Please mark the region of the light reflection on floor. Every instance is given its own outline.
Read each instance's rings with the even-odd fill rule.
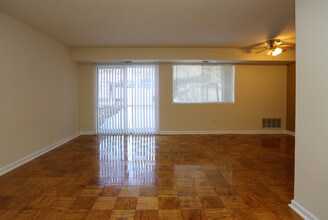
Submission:
[[[140,186],[155,185],[156,177],[155,169],[156,165],[155,156],[155,136],[121,135],[102,135],[98,137],[99,155],[99,177],[107,180],[107,184],[109,185]]]

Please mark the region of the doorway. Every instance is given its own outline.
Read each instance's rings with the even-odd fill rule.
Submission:
[[[158,129],[158,65],[154,64],[111,64],[109,65],[99,65],[97,68],[97,106],[96,104],[97,130],[97,134],[155,134]]]

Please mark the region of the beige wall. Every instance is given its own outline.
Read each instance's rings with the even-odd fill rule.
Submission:
[[[91,64],[78,64],[78,95],[79,123],[79,131],[86,132],[94,133],[96,129],[95,126],[95,85],[95,76],[94,72],[95,70],[95,66]]]
[[[296,66],[294,62],[293,64],[291,64],[287,65],[287,96],[286,121],[286,129],[289,131],[295,132],[295,112],[296,86]]]
[[[73,60],[79,62],[91,63],[96,62],[110,62],[126,60],[132,60],[137,61],[141,60],[174,62],[176,60],[183,60],[187,61],[192,60],[216,60],[225,62],[240,63],[275,63],[279,62],[284,63],[289,63],[295,61],[295,50],[290,49],[278,56],[277,57],[267,56],[265,52],[261,53],[255,53],[256,49],[251,52],[246,52],[236,48],[181,48],[177,47],[167,48],[154,48],[150,47],[148,48],[73,48],[71,52]]]
[[[328,54],[326,46],[328,37],[327,19],[328,21],[328,1],[324,0],[315,0],[311,1],[305,0],[297,0],[296,6],[297,54],[296,69],[297,73],[296,84],[296,149],[295,172],[295,187],[294,200],[319,218],[323,220],[328,218],[327,200],[328,194],[328,174],[327,170],[328,166],[328,141],[327,137],[328,127],[328,62]]]
[[[277,117],[282,118],[282,130],[285,130],[286,112],[286,79],[287,69],[285,65],[236,65],[235,69],[236,73],[235,83],[236,85],[234,104],[172,104],[172,63],[161,63],[159,68],[160,74],[160,95],[159,93],[160,100],[159,104],[160,108],[159,116],[161,132],[179,132],[183,131],[194,132],[192,131],[206,132],[242,130],[261,130],[261,119],[264,117]],[[93,65],[89,64],[79,64],[79,106],[80,112],[79,116],[80,128],[83,132],[95,131],[94,122],[94,97]],[[212,122],[215,118],[215,123]]]
[[[5,166],[60,140],[72,135],[76,133],[77,129],[76,120],[77,111],[76,106],[77,104],[76,67],[75,63],[71,61],[69,49],[65,46],[0,12],[0,25],[1,29],[0,40],[0,98],[1,102],[0,115],[0,168]]]
[[[261,130],[261,126],[262,118],[267,117],[277,117],[282,118],[283,124],[283,130],[285,127],[286,77],[286,66],[280,65],[275,66],[265,65],[235,65],[235,103],[231,104],[172,104],[172,64],[160,64],[160,131],[220,131],[243,130]],[[215,118],[215,123],[212,122]]]

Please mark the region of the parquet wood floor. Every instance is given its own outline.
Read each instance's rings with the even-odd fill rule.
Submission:
[[[46,219],[157,219],[168,220],[183,219],[187,220],[206,219],[260,219],[269,220],[302,219],[287,206],[293,197],[294,138],[286,135],[190,135],[182,136],[81,136],[46,154],[0,177],[0,219]]]

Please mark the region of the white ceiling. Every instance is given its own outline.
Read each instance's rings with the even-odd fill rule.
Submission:
[[[286,41],[295,41],[295,30],[295,0],[0,0],[0,10],[47,35],[71,47],[167,47],[171,46],[186,47],[243,47],[257,44],[271,38],[290,39]]]

